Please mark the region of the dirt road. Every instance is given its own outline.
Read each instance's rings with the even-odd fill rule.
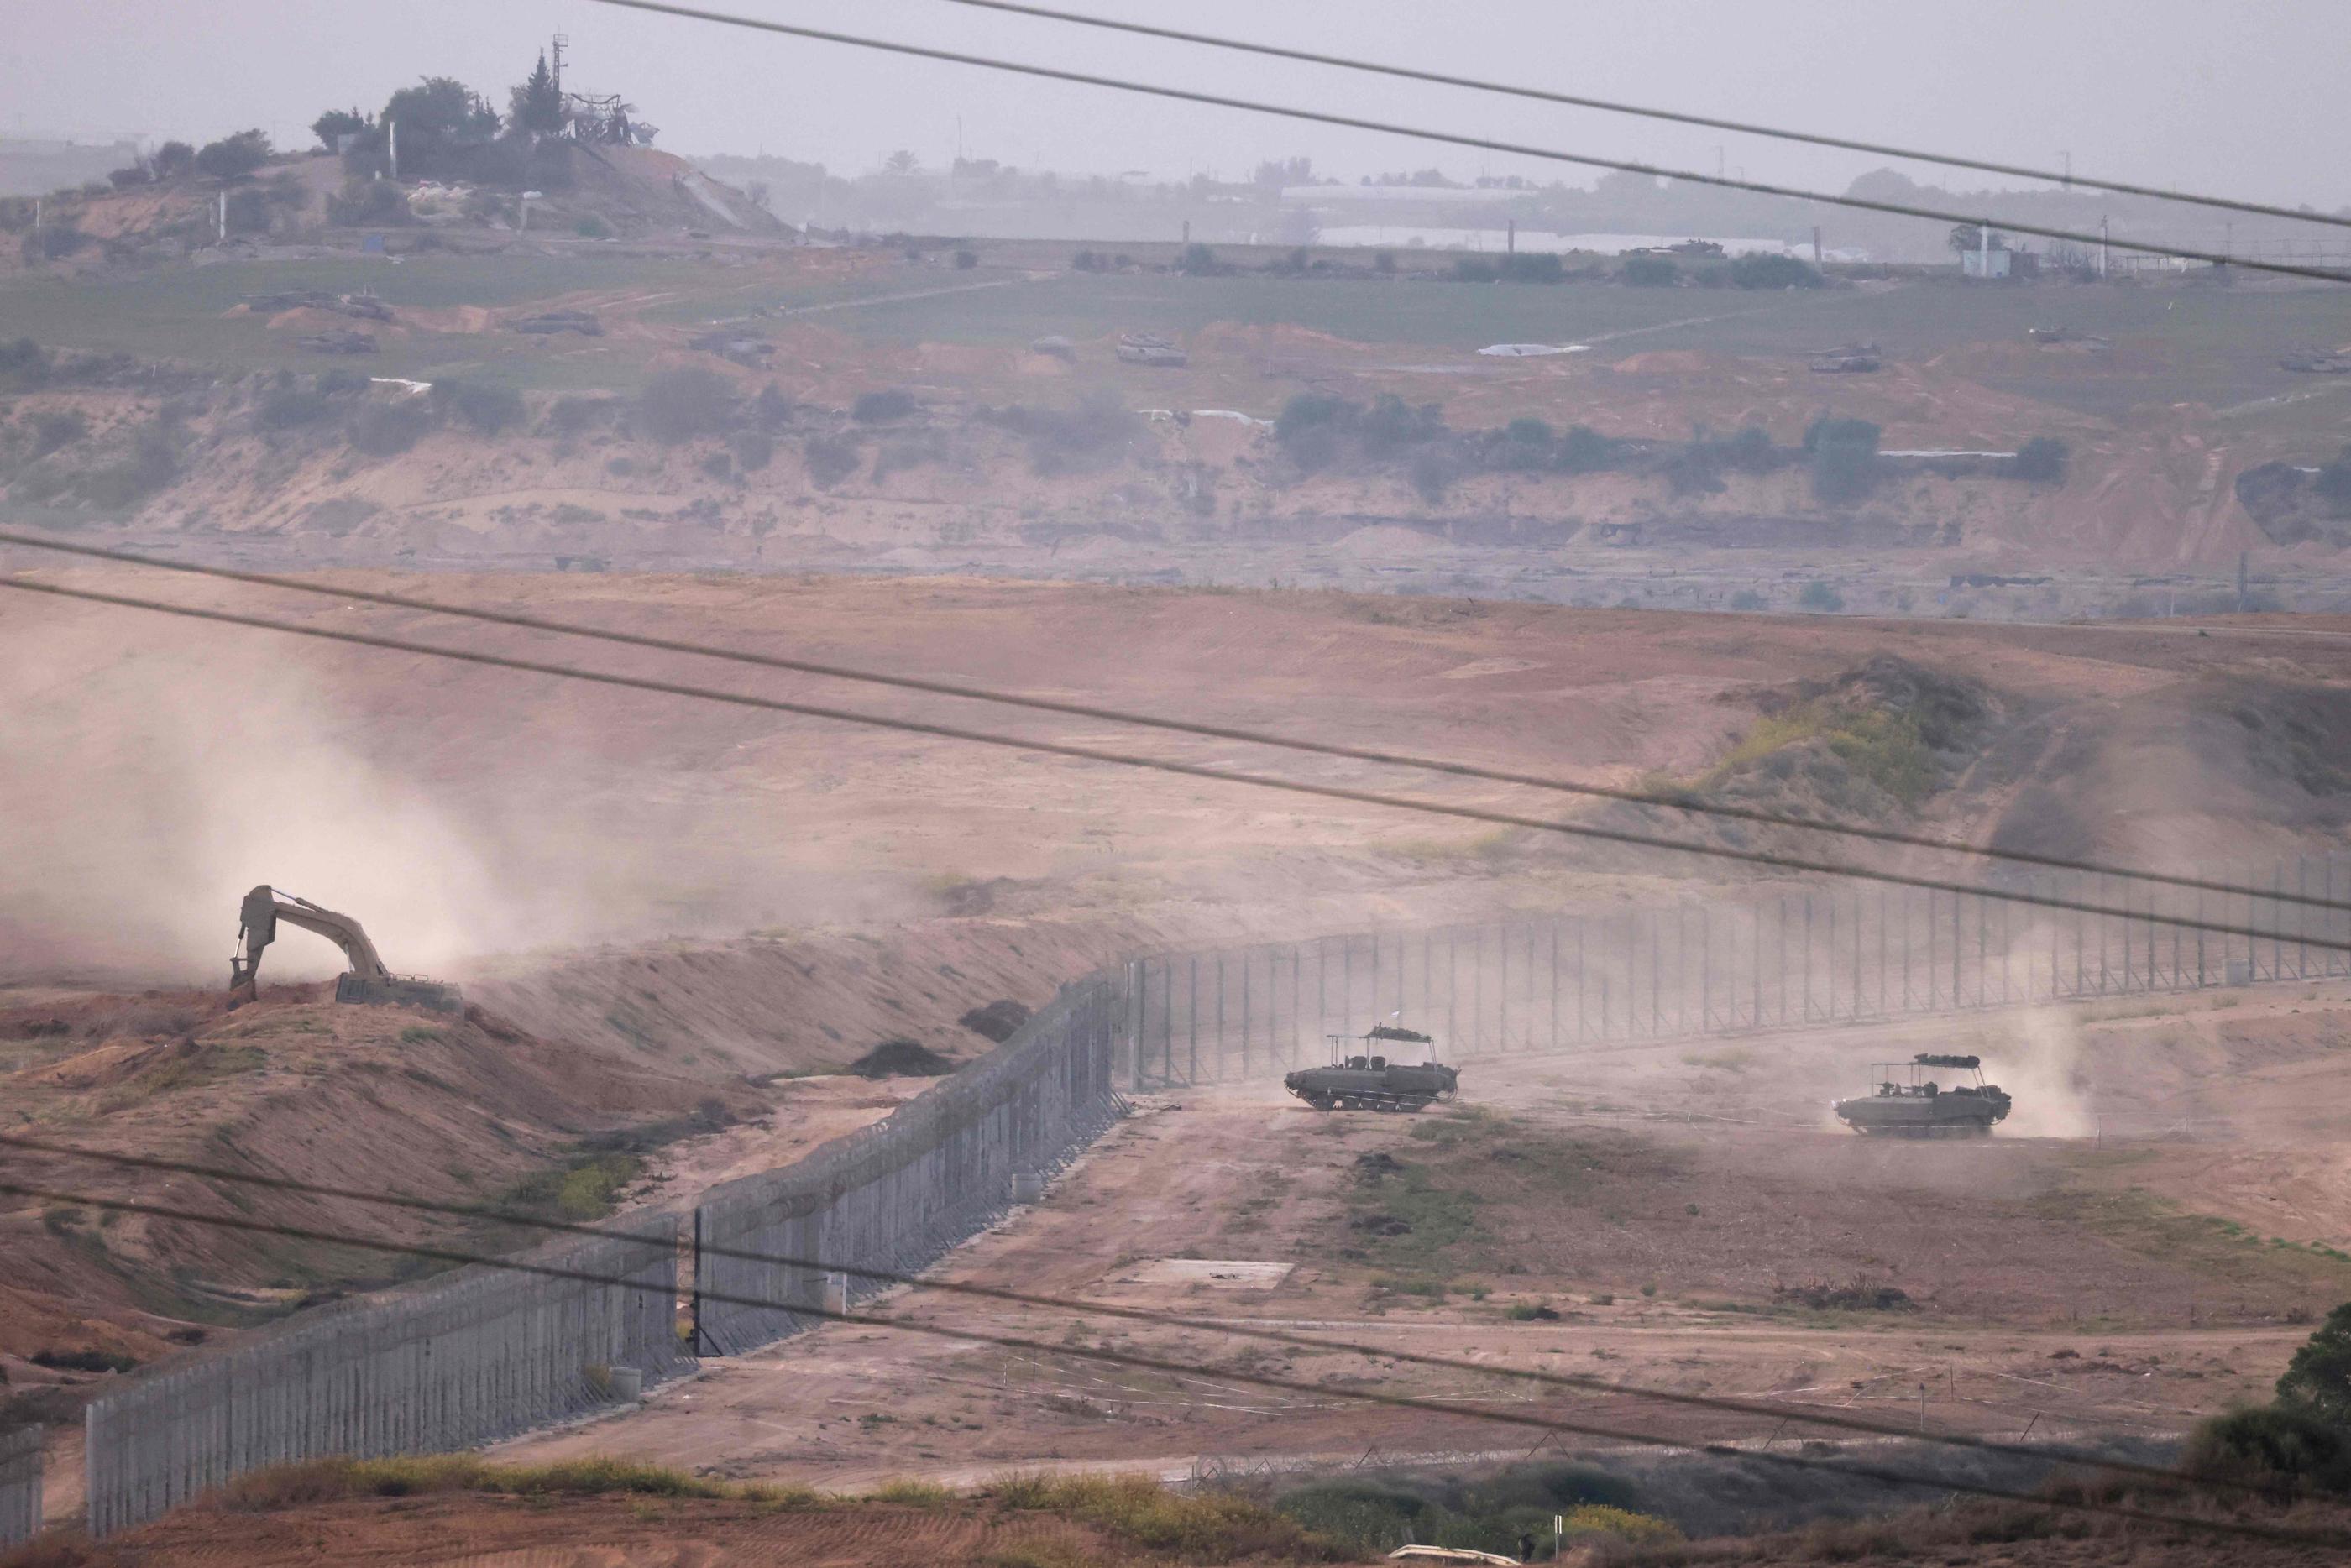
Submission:
[[[1367,1407],[1344,1397],[1358,1386],[1696,1440],[1763,1439],[1776,1422],[1394,1363],[1383,1352],[1410,1351],[2007,1438],[2177,1433],[2208,1412],[2263,1395],[2313,1315],[2351,1293],[2351,1262],[2219,1217],[2261,1199],[2282,1167],[2335,1164],[2310,1126],[2351,1096],[2351,1071],[2332,1044],[2350,1004],[2339,981],[2315,1002],[2295,990],[2196,1001],[2160,1018],[2074,1016],[2077,1039],[2050,1081],[2085,1086],[2092,1136],[1889,1146],[1830,1128],[1819,1110],[1859,1060],[1969,1031],[1996,1064],[2025,1067],[2026,1036],[2014,1017],[1465,1065],[1465,1106],[1416,1119],[1317,1115],[1271,1091],[1195,1095],[1148,1104],[1029,1209],[944,1264],[942,1278],[1186,1315],[1194,1326],[1146,1326],[914,1291],[875,1304],[877,1317],[1038,1339],[1034,1354],[870,1327],[834,1326],[706,1372],[627,1416],[509,1447],[518,1458],[623,1452],[721,1475],[855,1488],[905,1474],[967,1483],[1003,1469],[1052,1464],[1186,1474],[1202,1459],[1242,1464],[1526,1449],[1541,1434],[1494,1421]],[[1187,1377],[1123,1370],[1053,1353],[1061,1345],[1137,1350],[1203,1367]],[[2335,1241],[2351,1232],[2351,1208],[2312,1175],[2294,1216]],[[1224,1324],[1282,1329],[1363,1352],[1253,1345],[1217,1334]],[[1804,1290],[1895,1286],[1896,1307],[1808,1306]],[[2156,1027],[2195,1039],[2227,1072],[2149,1047]],[[1313,1386],[1282,1393],[1233,1380],[1256,1371]],[[1366,1187],[1383,1158],[1404,1168]],[[1368,1215],[1413,1228],[1389,1236]]]

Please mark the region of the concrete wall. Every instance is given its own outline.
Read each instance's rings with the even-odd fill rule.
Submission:
[[[689,1364],[676,1333],[676,1218],[666,1214],[630,1222],[631,1238],[561,1242],[519,1257],[530,1264],[599,1277],[599,1283],[481,1267],[465,1270],[441,1282],[306,1314],[217,1355],[133,1383],[86,1409],[89,1531],[97,1537],[141,1522],[246,1472],[275,1463],[333,1455],[370,1458],[466,1448],[594,1407],[611,1398],[607,1367],[637,1367],[651,1385]]]
[[[43,1472],[43,1431],[36,1425],[0,1432],[0,1549],[31,1539],[40,1529]]]

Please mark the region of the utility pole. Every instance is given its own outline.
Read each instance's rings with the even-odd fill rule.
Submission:
[[[226,216],[225,212],[226,193],[224,190],[217,197],[216,214],[216,237],[218,242],[225,243],[226,233]]]
[[[2103,281],[2108,275],[2108,218],[2102,214],[2099,225],[2098,275]]]
[[[397,155],[397,131],[396,121],[386,119],[388,148],[389,176],[396,182],[398,178]]]

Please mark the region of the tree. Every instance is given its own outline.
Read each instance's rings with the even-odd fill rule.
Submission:
[[[2012,469],[2017,477],[2037,483],[2061,483],[2065,476],[2069,451],[2062,440],[2045,436],[2031,439],[2021,446],[2012,461]]]
[[[1833,504],[1856,500],[1868,493],[1876,480],[1880,427],[1867,421],[1825,415],[1814,421],[1806,432],[1803,445],[1811,459],[1812,476],[1816,497]]]
[[[368,120],[356,109],[349,110],[329,109],[311,123],[310,129],[323,149],[330,152],[340,152],[340,140],[343,136],[362,134],[370,129]]]
[[[918,172],[920,167],[918,158],[910,151],[902,149],[890,153],[884,162],[884,171],[893,175],[907,176]]]
[[[485,100],[461,82],[450,78],[425,78],[416,86],[392,93],[378,120],[380,125],[395,125],[403,173],[422,174],[445,171],[452,155],[489,142],[498,132],[499,118]]]
[[[556,86],[543,50],[529,78],[511,89],[509,122],[517,130],[536,134],[549,135],[560,133],[564,121],[562,96]]]
[[[267,134],[254,128],[207,144],[193,154],[193,165],[197,171],[214,179],[226,181],[245,178],[259,168],[270,156],[271,147]]]
[[[1948,245],[1956,253],[1976,253],[1983,244],[1983,234],[1980,224],[1961,223],[1954,226],[1948,237]],[[2010,248],[2009,237],[1994,229],[1990,237],[1990,249],[2002,252]]]
[[[196,154],[193,147],[185,141],[172,140],[162,143],[150,161],[150,166],[157,181],[170,181],[183,177],[194,167]]]
[[[2297,1350],[2275,1386],[2280,1402],[2304,1408],[2335,1426],[2351,1428],[2351,1303],[2335,1308],[2304,1345]]]
[[[1735,286],[1747,289],[1816,288],[1823,286],[1824,280],[1816,268],[1798,258],[1788,254],[1756,252],[1738,256],[1730,265],[1729,276]]]

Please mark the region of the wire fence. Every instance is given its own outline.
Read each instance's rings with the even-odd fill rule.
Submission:
[[[691,1365],[675,1326],[676,1217],[661,1214],[631,1221],[625,1236],[559,1243],[527,1255],[533,1262],[603,1277],[592,1282],[468,1268],[442,1282],[304,1314],[209,1358],[141,1379],[86,1408],[87,1526],[94,1538],[142,1522],[248,1471],[275,1463],[333,1455],[368,1458],[463,1449],[615,1402],[636,1378],[653,1383]]]
[[[28,1540],[38,1532],[41,1524],[43,1473],[43,1429],[36,1425],[0,1431],[0,1549]]]
[[[792,1334],[885,1286],[847,1270],[915,1273],[985,1228],[1102,1134],[1123,1112],[1117,1088],[1261,1076],[1328,1059],[1326,1034],[1356,1034],[1394,1015],[1435,1034],[1452,1056],[1854,1023],[1970,1009],[2351,974],[2351,954],[2310,942],[2351,942],[2351,912],[2286,902],[2351,887],[2332,855],[2207,874],[2259,893],[2132,888],[2088,877],[2043,877],[2011,889],[2131,909],[2112,917],[2025,906],[1990,897],[1871,886],[1762,887],[1530,920],[1368,933],[1136,960],[1069,985],[1004,1045],[877,1123],[828,1143],[794,1165],[712,1189],[691,1211],[632,1216],[622,1237],[550,1245],[528,1258],[616,1283],[466,1269],[444,1281],[307,1314],[186,1367],[138,1378],[87,1411],[88,1527],[96,1537],[141,1522],[254,1468],[328,1454],[365,1457],[467,1448],[600,1407],[688,1367],[700,1354],[737,1355]],[[37,1515],[38,1447],[24,1460],[0,1448],[0,1532],[28,1489]],[[2277,933],[2258,939],[2184,929],[2166,919],[2208,919]],[[835,1273],[745,1255],[824,1260]]]
[[[2325,978],[2351,972],[2351,954],[2316,943],[2351,943],[2351,913],[2290,901],[2351,891],[2351,868],[2330,853],[2207,871],[2205,879],[2264,891],[2227,894],[2130,885],[2115,878],[2062,874],[2011,881],[2008,891],[2130,910],[2110,917],[2035,907],[1996,897],[1873,885],[1766,887],[1498,924],[1384,931],[1139,959],[1127,966],[1134,1051],[1123,1073],[1132,1088],[1262,1076],[1329,1060],[1328,1035],[1362,1035],[1373,1023],[1395,1019],[1433,1035],[1454,1056],[1759,1032],[2224,985]],[[2259,938],[2189,929],[2184,919],[2274,932]]]
[[[1071,985],[1001,1048],[883,1120],[823,1146],[793,1166],[712,1189],[688,1217],[667,1211],[630,1218],[622,1238],[557,1244],[528,1255],[528,1261],[599,1279],[554,1279],[475,1267],[437,1283],[306,1314],[208,1359],[137,1380],[85,1412],[89,1532],[96,1537],[135,1525],[261,1466],[322,1456],[371,1457],[465,1449],[611,1404],[690,1366],[703,1348],[737,1355],[809,1325],[796,1306],[823,1307],[827,1281],[814,1271],[703,1252],[710,1245],[911,1273],[998,1219],[1033,1183],[1071,1158],[1120,1115],[1113,1069],[1123,1054],[1123,977],[1112,973]],[[883,1287],[836,1274],[831,1287],[852,1300]],[[679,1275],[681,1223],[690,1218],[689,1281]],[[774,1305],[703,1303],[703,1291]]]
[[[923,1269],[1002,1215],[1027,1187],[1075,1156],[1120,1115],[1113,1074],[1127,1050],[1123,975],[1097,974],[1065,989],[1002,1047],[883,1119],[825,1146],[794,1166],[715,1188],[695,1210],[695,1288],[736,1300],[695,1305],[703,1345],[717,1354],[737,1354],[818,1322],[794,1307],[824,1307],[827,1282],[815,1270],[728,1254],[757,1253],[905,1273]],[[831,1286],[845,1303],[887,1288],[883,1282],[842,1274]],[[772,1306],[743,1306],[746,1297]]]

